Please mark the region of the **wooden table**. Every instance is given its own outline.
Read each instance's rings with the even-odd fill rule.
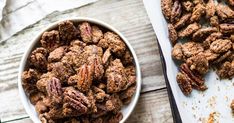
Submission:
[[[20,99],[17,86],[17,77],[19,65],[23,52],[24,53],[25,49],[34,36],[43,28],[49,24],[58,20],[68,17],[76,17],[83,16],[95,18],[102,20],[112,25],[125,35],[135,50],[140,63],[142,74],[142,87],[140,99],[134,111],[126,123],[168,123],[173,122],[170,106],[160,60],[159,51],[157,44],[157,40],[154,32],[142,2],[141,0],[101,0],[97,2],[83,7],[62,12],[57,12],[53,13],[36,23],[18,33],[7,40],[0,43],[0,117],[2,122],[19,123],[30,123],[32,122],[25,111]]]

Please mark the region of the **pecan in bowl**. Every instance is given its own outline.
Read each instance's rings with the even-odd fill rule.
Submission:
[[[90,122],[113,123],[124,122],[129,117],[135,106],[139,97],[141,86],[141,75],[138,61],[135,52],[126,39],[121,33],[111,26],[103,22],[94,19],[86,18],[76,18],[74,19],[60,21],[53,24],[46,29],[34,39],[25,53],[21,62],[18,80],[19,92],[24,106],[27,112],[34,122],[39,123],[39,122],[46,123],[51,122],[56,123],[60,121],[65,122]]]

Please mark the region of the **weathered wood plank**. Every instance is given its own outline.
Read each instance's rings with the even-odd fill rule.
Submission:
[[[142,92],[146,92],[162,88],[165,88],[165,84],[162,72],[159,54],[158,49],[156,42],[156,37],[152,28],[141,0],[126,0],[122,1],[116,0],[100,0],[99,2],[80,8],[62,12],[57,12],[50,15],[33,25],[25,29],[4,42],[0,43],[0,97],[3,102],[0,106],[0,116],[3,120],[6,119],[13,119],[19,117],[25,116],[26,114],[20,101],[17,86],[17,76],[19,64],[21,58],[27,46],[34,36],[49,24],[58,20],[63,19],[68,17],[72,17],[83,16],[95,18],[102,20],[112,25],[122,32],[127,38],[135,50],[140,63],[142,74],[143,83],[142,84]],[[157,119],[156,115],[154,119]]]
[[[134,110],[134,111],[126,122],[127,123],[168,123],[172,123],[173,121],[171,114],[171,112],[168,98],[166,89],[163,89],[161,90],[149,92],[142,94],[136,107]],[[28,118],[24,118],[26,119],[22,119],[10,122],[11,123],[32,123],[32,121]]]

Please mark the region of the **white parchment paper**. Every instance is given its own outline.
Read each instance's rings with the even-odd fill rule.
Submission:
[[[56,11],[62,11],[80,7],[97,1],[98,0],[8,0],[6,1],[6,5],[3,11],[1,11],[1,9],[2,3],[6,0],[0,0],[0,18],[2,14],[2,19],[0,25],[0,42],[7,39],[8,38],[18,32],[30,25],[35,23],[46,16]]]
[[[234,96],[234,79],[230,80],[219,80],[217,76],[214,71],[210,71],[205,78],[208,89],[204,92],[200,92],[193,90],[192,94],[188,97],[184,96],[177,84],[176,79],[176,75],[178,71],[178,65],[175,64],[171,57],[171,51],[172,47],[168,38],[168,34],[167,23],[162,14],[160,4],[160,0],[143,0],[146,10],[151,21],[153,27],[158,39],[158,41],[162,49],[162,52],[165,59],[168,79],[179,111],[183,123],[207,123],[209,118],[209,114],[213,114],[215,123],[234,123],[234,118],[231,113],[230,104]]]

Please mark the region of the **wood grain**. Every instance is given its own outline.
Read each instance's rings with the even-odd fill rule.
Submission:
[[[171,116],[169,108],[169,103],[167,98],[167,94],[165,89],[159,92],[154,90],[159,90],[165,87],[165,83],[162,71],[158,49],[156,41],[156,37],[141,0],[101,0],[93,4],[79,8],[66,11],[62,12],[56,12],[51,14],[45,18],[34,24],[28,27],[4,42],[0,43],[0,99],[5,103],[1,103],[0,108],[0,117],[3,121],[17,118],[27,116],[27,115],[20,101],[17,85],[17,75],[20,61],[22,56],[28,45],[35,35],[39,33],[43,28],[49,25],[49,24],[58,20],[70,17],[78,17],[82,16],[95,18],[106,22],[112,25],[125,35],[136,52],[137,56],[139,60],[142,73],[142,92],[145,96],[145,100],[141,101],[141,105],[137,106],[136,112],[142,112],[142,114],[134,114],[144,118],[148,113],[152,113],[155,115],[150,116],[152,122],[155,121],[161,121],[161,119],[167,119],[171,120]],[[157,105],[153,110],[148,109],[144,109],[146,104],[150,104],[147,101],[148,98]],[[132,122],[142,121],[133,116],[128,120]],[[162,113],[158,115],[153,113],[159,113],[166,108],[166,112],[165,117]],[[158,100],[154,96],[158,94],[163,102],[163,103]]]
[[[140,97],[136,107],[133,112],[129,118],[126,122],[127,123],[168,123],[173,123],[172,117],[171,114],[170,106],[168,103],[168,99],[166,91],[166,89],[161,89],[163,90],[158,90],[157,93],[155,91],[142,94],[141,97]],[[25,119],[20,119],[15,121],[11,121],[11,123],[31,123],[33,122],[29,119],[31,118],[23,118]]]

